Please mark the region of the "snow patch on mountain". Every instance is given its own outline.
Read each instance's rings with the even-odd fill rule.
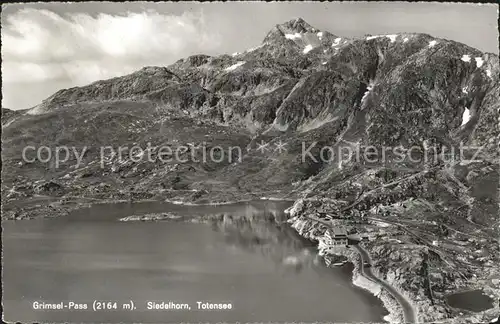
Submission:
[[[465,108],[465,109],[462,116],[462,124],[461,124],[462,126],[466,124],[470,119],[470,112],[468,108]]]
[[[285,38],[292,40],[297,39],[302,37],[303,36],[299,33],[294,33],[296,34],[285,34]]]
[[[372,79],[369,83],[369,86],[368,84],[367,89],[364,94],[362,98],[361,99],[361,107],[363,107],[363,105],[366,99],[370,93],[374,86],[374,83]]]
[[[366,37],[366,40],[370,40],[382,37],[386,37],[390,39],[392,44],[394,42],[395,42],[398,36],[399,35],[393,34],[389,35],[378,35],[370,36]]]
[[[308,46],[307,44],[303,51],[304,54],[306,54],[312,50],[313,48],[313,46],[309,44]]]
[[[394,43],[396,40],[398,36],[399,35],[394,34],[392,35],[386,35],[385,37],[389,38],[391,41],[391,43]]]
[[[228,67],[224,70],[227,71],[232,71],[236,69],[246,63],[245,61],[240,61],[236,63],[231,66]]]
[[[461,58],[462,61],[466,62],[470,62],[471,58],[470,55],[463,55]]]
[[[332,44],[332,47],[337,46],[339,45],[342,39],[343,38],[337,37],[339,38],[336,38]]]
[[[492,75],[490,70],[487,70],[486,72],[487,76],[491,78],[491,74]]]
[[[479,68],[483,65],[484,61],[481,57],[477,57],[475,58],[476,64],[476,66]]]
[[[463,93],[467,94],[468,92],[468,87],[467,86],[462,88],[462,93]]]
[[[433,40],[434,41],[430,41],[428,47],[430,48],[434,47],[437,43],[437,41]]]
[[[408,37],[405,37],[403,41],[405,43],[409,40]]]
[[[264,43],[260,45],[249,49],[245,51],[246,53],[251,52],[263,47],[264,46],[268,44],[266,43]]]
[[[317,35],[320,39],[323,37],[323,32],[318,32]]]
[[[367,97],[372,89],[372,86],[368,86],[367,89],[364,94],[361,100],[361,102],[365,102],[364,101]]]

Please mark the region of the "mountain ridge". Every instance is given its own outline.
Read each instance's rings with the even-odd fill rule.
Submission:
[[[451,53],[455,54],[454,60],[458,62],[465,56],[473,56],[476,60],[480,58],[482,63],[487,65],[481,69],[476,61],[476,66],[482,75],[494,80],[498,73],[498,57],[483,54],[465,45],[450,41],[438,41],[425,34],[399,34],[384,36],[369,36],[362,40],[349,40],[342,45],[342,39],[332,42],[335,52],[326,54],[326,58],[320,53],[314,54],[304,53],[297,59],[291,59],[286,53],[282,55],[273,47],[284,48],[295,55],[299,54],[294,40],[287,39],[283,33],[279,38],[289,43],[268,47],[268,43],[264,42],[263,46],[246,53],[238,54],[231,57],[224,55],[217,57],[197,55],[179,61],[167,67],[148,67],[152,73],[145,73],[145,68],[125,76],[102,81],[97,81],[87,86],[62,90],[47,99],[40,105],[32,109],[30,113],[35,113],[63,103],[68,104],[94,99],[99,100],[144,100],[164,102],[165,94],[182,89],[195,106],[195,110],[199,110],[201,101],[218,101],[227,93],[242,92],[246,96],[245,88],[250,81],[259,82],[261,91],[250,93],[252,95],[271,93],[283,86],[287,89],[307,72],[312,73],[316,71],[342,71],[347,74],[361,69],[364,75],[361,87],[365,87],[380,69],[382,73],[393,70],[398,71],[387,60],[400,61],[406,57],[407,62],[416,56],[411,64],[420,64],[422,58],[418,56],[421,51],[433,51],[434,55],[444,52],[447,57]],[[410,45],[403,49],[401,57],[388,49],[393,43]],[[301,26],[306,23],[299,19],[276,26],[287,26],[302,22]],[[359,54],[370,57],[357,63],[354,56]],[[217,76],[225,73],[235,77],[217,80]],[[297,30],[316,31],[318,30],[308,25]],[[174,80],[163,76],[170,73],[177,78]],[[245,73],[239,73],[241,69],[252,70]],[[473,66],[475,62],[464,62]],[[113,87],[105,84],[114,82]],[[105,89],[91,89],[101,86]],[[351,63],[344,65],[344,60]],[[118,83],[123,83],[123,90]],[[381,61],[386,63],[381,67]],[[191,74],[185,74],[187,69]],[[284,94],[279,97],[284,100]],[[340,49],[334,48],[340,45]],[[331,49],[323,49],[327,52]]]

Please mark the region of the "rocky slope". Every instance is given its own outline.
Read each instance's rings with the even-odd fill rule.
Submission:
[[[357,231],[369,231],[374,238],[366,246],[376,262],[374,268],[380,276],[397,286],[420,305],[434,311],[421,311],[423,321],[458,316],[460,312],[445,305],[444,295],[454,289],[476,285],[491,286],[491,278],[499,275],[491,265],[498,261],[498,213],[499,73],[498,55],[482,52],[463,44],[422,34],[369,35],[360,39],[349,39],[316,29],[299,18],[273,27],[259,46],[241,53],[213,57],[201,54],[182,59],[167,67],[146,67],[132,74],[59,91],[28,111],[20,113],[2,109],[2,217],[12,219],[59,215],[84,203],[105,200],[164,199],[203,203],[266,197],[301,198],[307,202],[302,212],[349,226],[360,224]],[[21,156],[26,146],[55,148],[70,147],[68,161],[28,162]],[[167,161],[159,159],[159,145],[180,150],[180,158]],[[110,153],[120,147],[127,147],[126,158],[120,160]],[[213,149],[220,161],[203,160],[204,151]],[[143,159],[147,152],[130,151],[132,146],[148,149],[154,161]],[[33,159],[36,151],[30,150],[26,157]],[[386,220],[386,227],[377,226],[381,220]]]

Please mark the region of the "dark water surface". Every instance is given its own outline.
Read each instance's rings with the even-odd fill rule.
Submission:
[[[486,295],[484,295],[482,290],[473,290],[469,291],[461,292],[449,295],[446,298],[448,303],[451,307],[465,309],[470,311],[477,312],[483,311],[489,309],[493,307],[493,299]]]
[[[25,322],[139,322],[143,323],[192,322],[206,321],[249,322],[287,321],[380,322],[386,313],[379,301],[368,293],[352,285],[349,267],[328,269],[317,256],[313,246],[301,238],[284,223],[283,210],[291,203],[285,202],[259,201],[219,206],[182,206],[156,202],[98,205],[75,212],[67,217],[61,218],[3,222],[3,294],[4,320]],[[216,220],[209,223],[177,222],[117,222],[120,217],[163,211],[169,211],[185,216],[214,215]],[[87,310],[34,310],[32,304],[37,301],[47,303],[72,302],[87,305]],[[192,310],[147,310],[147,301],[160,302],[187,303]],[[231,303],[232,310],[197,310],[197,301],[216,303]],[[116,309],[96,311],[92,310],[94,301],[116,301]],[[135,310],[123,309],[123,303],[134,303]]]

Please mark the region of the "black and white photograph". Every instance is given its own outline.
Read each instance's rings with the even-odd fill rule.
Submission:
[[[498,323],[500,312],[500,124],[499,7],[498,3],[371,1],[336,1],[133,2],[47,2],[3,3],[1,14],[1,72],[2,88],[1,133],[2,319],[4,323],[363,323]]]

